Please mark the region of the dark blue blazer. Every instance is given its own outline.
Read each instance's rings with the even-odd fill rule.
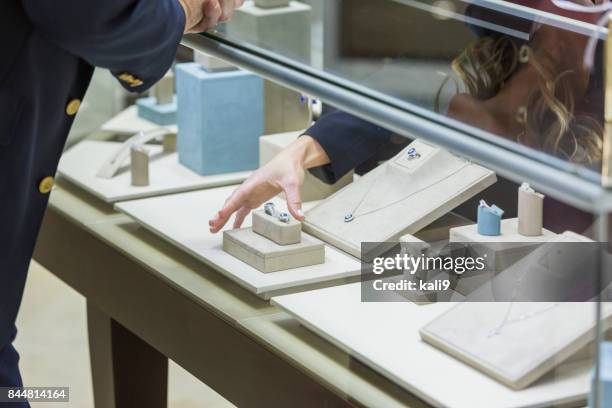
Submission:
[[[142,92],[153,84],[171,67],[184,27],[185,15],[177,0],[2,0],[0,4],[0,349],[9,343],[22,294],[27,270],[48,198],[49,177],[54,174],[79,101],[84,96],[95,65],[108,68],[129,91]]]

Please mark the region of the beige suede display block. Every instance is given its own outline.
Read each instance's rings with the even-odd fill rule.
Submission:
[[[354,174],[352,171],[333,184],[327,184],[312,175],[306,171],[303,185],[301,189],[301,196],[303,202],[315,201],[324,199],[328,197],[353,181]],[[268,135],[260,137],[259,148],[260,146],[260,166],[264,165],[274,158],[279,152],[295,140],[301,135],[301,131],[291,132]]]
[[[397,242],[402,235],[416,233],[495,182],[496,178],[494,172],[417,139],[395,157],[334,194],[307,212],[303,230],[359,258],[361,256],[361,242]],[[411,148],[415,149],[419,156],[411,159],[408,154]],[[346,215],[352,213],[356,216],[351,222],[345,222]]]
[[[271,240],[280,245],[287,245],[301,243],[301,238],[302,224],[291,217],[289,223],[284,223],[275,217],[266,214],[264,210],[259,210],[254,212],[253,211],[252,219],[254,232],[263,236]]]
[[[289,245],[280,245],[256,233],[250,227],[236,230],[224,231],[223,236],[223,250],[233,256],[260,271],[266,273],[288,270],[308,266],[325,263],[325,248],[323,243],[305,235],[300,243]]]
[[[198,51],[194,51],[194,61],[200,64],[204,68],[208,71],[216,72],[221,71],[227,71],[236,69],[236,67],[218,58],[202,52]]]
[[[542,229],[542,235],[534,236],[527,236],[521,235],[518,231],[518,218],[506,219],[501,221],[501,235],[497,236],[485,236],[478,234],[476,224],[450,229],[450,242],[455,243],[463,243],[469,245],[469,255],[478,257],[487,254],[486,259],[486,271],[497,273],[502,271],[521,259],[537,248],[539,244],[547,242],[554,238],[558,235],[546,229]]]
[[[227,24],[227,36],[233,40],[243,40],[285,57],[291,58],[307,65],[310,65],[311,45],[311,26],[312,10],[309,5],[292,0],[286,7],[260,7],[252,1],[246,1],[242,7],[236,11],[233,17]],[[310,125],[308,108],[300,99],[300,93],[296,91],[266,80],[264,84],[265,106],[265,134],[271,134],[302,129]],[[278,1],[267,0],[258,3],[278,4]]]

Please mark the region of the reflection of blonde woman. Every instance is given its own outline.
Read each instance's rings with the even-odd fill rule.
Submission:
[[[459,77],[465,88],[464,93],[459,93],[451,100],[448,110],[448,115],[462,121],[501,136],[515,140],[534,148],[580,163],[593,163],[601,160],[603,100],[593,100],[588,97],[590,74],[582,65],[584,49],[588,38],[552,27],[542,26],[534,34],[530,43],[521,45],[510,37],[483,37],[464,50],[452,63],[453,70]]]

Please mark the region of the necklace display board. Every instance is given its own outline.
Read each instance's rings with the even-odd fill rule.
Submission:
[[[496,177],[493,171],[469,162],[444,150],[418,140],[412,143],[395,157],[331,196],[307,213],[304,230],[357,257],[361,256],[361,242],[378,242],[397,241],[401,235],[415,233],[495,182]]]
[[[58,168],[59,175],[106,202],[113,203],[120,201],[221,186],[239,184],[249,176],[251,172],[242,172],[209,176],[200,176],[180,164],[177,152],[165,154],[161,145],[145,145],[147,150],[151,156],[149,163],[149,184],[145,186],[133,186],[131,178],[129,156],[126,160],[123,167],[116,176],[108,179],[98,177],[97,172],[103,165],[123,144],[117,142],[95,141],[86,140],[73,147],[62,156]]]
[[[521,389],[529,386],[556,366],[562,363],[593,340],[595,333],[595,304],[591,302],[531,302],[519,301],[524,298],[523,289],[527,291],[535,285],[527,279],[530,274],[537,275],[552,284],[551,275],[559,272],[558,262],[570,263],[561,252],[568,248],[558,245],[550,247],[545,244],[528,256],[500,274],[491,283],[495,297],[495,285],[505,286],[512,295],[509,302],[481,302],[476,300],[492,288],[486,285],[468,297],[465,301],[429,323],[420,332],[424,340],[514,389]],[[552,239],[551,243],[593,242],[584,237],[567,232]],[[603,327],[609,327],[612,322],[612,308],[608,305],[603,305]],[[553,256],[553,265],[547,265],[546,256]]]
[[[272,298],[271,303],[281,308],[296,318],[305,326],[362,362],[433,406],[452,408],[526,408],[545,407],[563,404],[574,407],[579,403],[585,404],[590,387],[590,381],[593,358],[587,355],[585,359],[576,357],[561,364],[530,387],[520,390],[513,390],[474,368],[421,340],[419,329],[458,304],[456,303],[438,303],[426,305],[417,305],[411,302],[395,302],[377,303],[361,301],[361,283],[350,284]],[[488,304],[480,303],[484,310]]]
[[[213,234],[209,232],[208,222],[223,205],[226,199],[233,191],[234,187],[219,188],[118,203],[115,207],[133,218],[148,229],[210,266],[250,291],[265,299],[275,294],[284,293],[351,281],[359,278],[361,262],[327,245],[325,249],[325,262],[322,264],[286,270],[275,273],[264,273],[236,258],[223,250],[223,233]],[[276,197],[272,201],[279,208],[286,206],[282,199]],[[249,216],[243,227],[248,228],[252,224]],[[305,209],[311,204],[306,202]]]

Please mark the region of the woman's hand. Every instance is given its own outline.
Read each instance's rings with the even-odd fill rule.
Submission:
[[[239,228],[250,211],[257,208],[282,191],[285,195],[289,211],[294,218],[300,221],[304,220],[302,209],[300,190],[303,183],[306,169],[323,165],[329,163],[329,158],[318,142],[311,137],[306,135],[301,137],[284,149],[268,163],[256,171],[239,187],[233,193],[226,201],[224,206],[209,223],[211,233],[216,233],[224,227],[232,214],[236,213],[233,228]]]

